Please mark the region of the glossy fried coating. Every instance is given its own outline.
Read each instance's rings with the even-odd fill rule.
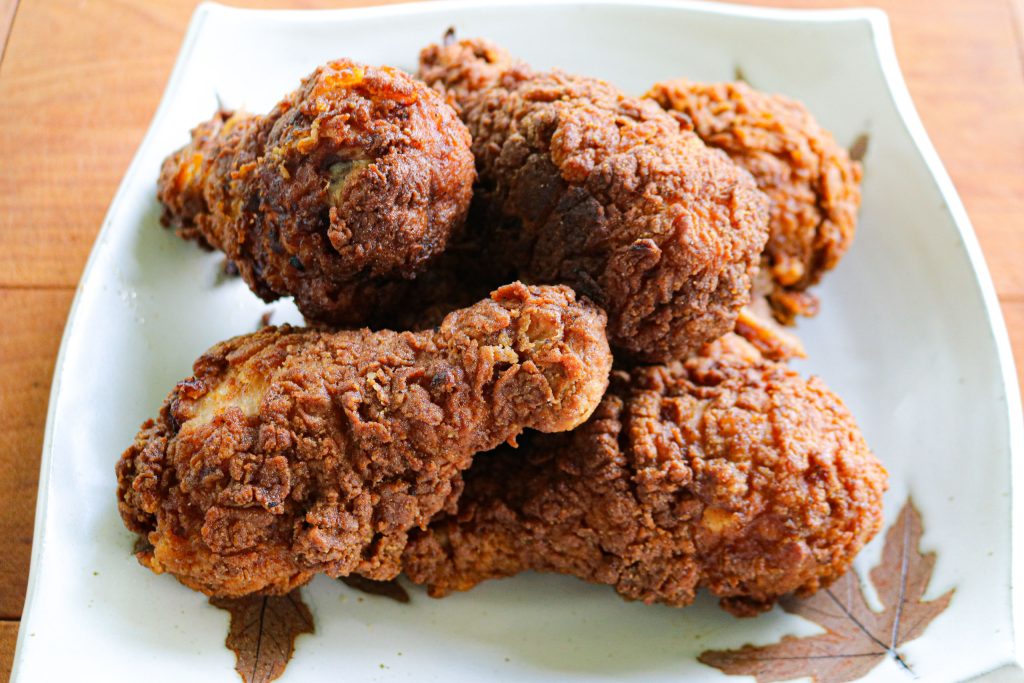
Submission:
[[[469,466],[473,454],[513,440],[526,428],[550,432],[574,428],[590,415],[606,388],[611,361],[602,312],[564,287],[528,287],[517,283],[495,290],[490,299],[448,315],[437,329],[414,333],[364,330],[329,333],[286,327],[269,328],[216,345],[194,363],[194,376],[179,383],[166,400],[158,419],[146,422],[117,465],[119,511],[127,528],[143,536],[138,561],[158,573],[171,572],[185,585],[210,595],[232,597],[255,593],[284,594],[321,571],[334,577],[356,573],[371,579],[392,579],[400,570],[400,558],[410,528],[423,527],[440,509],[452,510],[460,489],[459,472]]]
[[[778,320],[791,324],[796,315],[814,315],[818,307],[818,299],[806,290],[837,264],[853,240],[860,201],[861,167],[816,120],[802,103],[779,95],[766,94],[741,83],[696,83],[680,79],[656,84],[646,96],[675,113],[710,146],[721,149],[753,175],[759,188],[771,199],[770,235],[764,254],[763,270],[770,274],[772,283],[767,295]]]
[[[637,369],[628,376],[619,374],[591,419],[569,435],[536,435],[515,452],[507,448],[478,459],[465,476],[465,488],[456,512],[442,515],[424,532],[416,532],[404,555],[405,572],[437,597],[528,569],[571,574],[592,582],[612,585],[624,598],[682,606],[690,604],[699,588],[708,588],[728,611],[744,617],[768,609],[777,598],[790,592],[809,594],[837,579],[879,528],[887,473],[870,452],[846,407],[818,379],[804,380],[783,364],[764,360],[753,347],[731,334],[685,362]]]
[[[222,111],[192,131],[192,142],[163,161],[158,196],[164,207],[164,222],[190,237],[224,251],[254,292],[266,301],[291,294],[307,319],[343,326],[362,325],[383,308],[394,308],[429,261],[443,251],[451,235],[461,230],[469,204],[475,175],[468,132],[451,107],[433,91],[400,70],[340,60],[319,67],[265,117]]]
[[[470,222],[492,267],[538,283],[563,283],[592,298],[609,312],[609,338],[615,349],[645,362],[681,357],[731,329],[740,308],[748,301],[751,281],[767,236],[767,201],[748,174],[690,132],[681,130],[676,120],[651,101],[626,96],[606,82],[556,71],[536,72],[487,41],[476,39],[427,47],[420,57],[420,77],[443,92],[456,106],[472,135],[479,182],[474,195],[474,210],[481,218]]]

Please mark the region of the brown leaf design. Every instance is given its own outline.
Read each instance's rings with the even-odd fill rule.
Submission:
[[[866,156],[870,139],[868,133],[861,133],[856,138],[850,147],[848,152],[851,160],[858,162],[862,161]]]
[[[410,603],[410,596],[403,586],[395,579],[384,581],[371,580],[358,575],[341,576],[339,580],[351,588],[367,594],[388,598],[400,603]]]
[[[883,608],[883,612],[874,612],[865,601],[860,582],[854,572],[848,572],[831,586],[804,600],[788,598],[779,602],[784,610],[813,621],[825,629],[827,633],[800,638],[787,635],[777,644],[760,647],[748,645],[736,650],[706,651],[699,656],[699,661],[731,675],[751,675],[760,683],[772,683],[806,677],[815,681],[843,683],[861,678],[888,656],[910,672],[910,667],[898,650],[900,646],[921,636],[927,625],[946,609],[953,594],[953,589],[930,602],[921,601],[933,573],[935,553],[920,553],[919,546],[923,530],[919,512],[910,498],[887,533],[880,563],[869,574]]]
[[[253,596],[235,599],[211,598],[210,604],[231,613],[230,630],[225,643],[236,655],[236,669],[245,683],[267,683],[281,677],[294,651],[294,641],[299,634],[314,632],[312,614],[302,600],[300,590],[296,589],[286,596]]]
[[[274,312],[273,309],[267,309],[261,316],[257,324],[256,330],[258,331],[270,325],[270,322]]]

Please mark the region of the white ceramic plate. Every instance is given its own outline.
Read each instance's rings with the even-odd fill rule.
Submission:
[[[844,145],[864,131],[870,135],[860,228],[852,251],[820,289],[823,312],[799,327],[811,357],[800,369],[819,374],[843,396],[893,478],[886,498],[888,522],[912,492],[925,520],[924,546],[938,555],[927,598],[957,588],[949,609],[901,651],[921,680],[960,680],[996,670],[999,680],[1019,680],[1013,587],[1022,566],[1011,554],[1011,459],[1022,454],[1021,408],[1007,338],[988,273],[966,215],[912,107],[897,66],[885,16],[878,11],[790,12],[671,2],[506,4],[478,1],[319,12],[258,12],[204,5],[197,10],[158,113],[114,200],[79,288],[56,367],[43,454],[31,575],[13,675],[14,681],[236,680],[232,654],[222,645],[229,617],[168,576],[157,576],[137,565],[116,510],[114,464],[142,420],[154,414],[173,383],[189,374],[192,360],[215,341],[252,330],[266,308],[238,281],[216,284],[220,256],[202,252],[159,227],[154,189],[161,158],[187,140],[188,129],[214,112],[217,95],[226,104],[263,112],[319,63],[340,56],[414,69],[418,50],[454,24],[463,36],[489,36],[532,63],[603,77],[638,95],[657,80],[681,75],[704,80],[729,80],[738,65],[755,87],[801,98]],[[417,590],[409,607],[370,597],[359,602],[348,588],[321,577],[304,590],[318,632],[301,638],[283,681],[344,680],[679,680],[727,678],[694,660],[703,649],[775,642],[783,633],[813,634],[815,625],[777,610],[753,620],[734,620],[705,596],[686,610],[623,603],[611,590],[565,577],[525,575],[436,602]],[[907,673],[889,659],[872,671],[870,680],[907,680]],[[880,538],[857,559],[861,573],[878,562]],[[273,322],[300,320],[290,303],[277,303]]]

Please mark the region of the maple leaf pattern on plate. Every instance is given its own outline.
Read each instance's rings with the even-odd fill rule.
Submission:
[[[849,571],[832,585],[803,600],[788,598],[780,602],[784,610],[815,622],[827,631],[822,634],[803,637],[785,636],[779,643],[760,647],[748,645],[735,650],[714,650],[701,653],[699,661],[729,674],[754,676],[759,683],[771,683],[807,677],[822,683],[843,683],[860,679],[887,657],[892,657],[902,668],[911,669],[897,648],[922,635],[927,625],[946,609],[953,594],[954,589],[931,601],[922,601],[931,577],[935,560],[935,553],[920,553],[919,545],[923,530],[919,512],[909,497],[896,521],[886,534],[880,563],[870,573],[870,579],[883,606],[883,612],[876,612],[866,603],[856,572]]]
[[[312,614],[301,598],[301,590],[297,589],[284,596],[251,596],[235,599],[211,598],[209,603],[230,613],[230,630],[224,644],[236,654],[236,670],[245,683],[268,683],[281,676],[294,651],[294,641],[299,634],[314,632]]]

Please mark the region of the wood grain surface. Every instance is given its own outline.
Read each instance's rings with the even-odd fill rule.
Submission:
[[[14,651],[18,630],[18,622],[14,621],[0,621],[0,680],[7,680],[10,675]]]
[[[0,297],[5,316],[0,353],[0,498],[4,503],[0,523],[0,676],[7,679],[27,580],[39,459],[54,361],[73,292],[106,209],[155,110],[196,2],[185,0],[0,0],[0,43],[6,42],[0,67]],[[966,205],[988,261],[1005,314],[1016,357],[1024,360],[1024,268],[1015,267],[1024,250],[1024,126],[1019,125],[1024,111],[1024,0],[873,0],[889,13],[901,66],[923,121]],[[813,8],[863,5],[863,0],[759,0],[751,4]],[[229,2],[250,7],[333,7],[380,3],[335,1]]]

